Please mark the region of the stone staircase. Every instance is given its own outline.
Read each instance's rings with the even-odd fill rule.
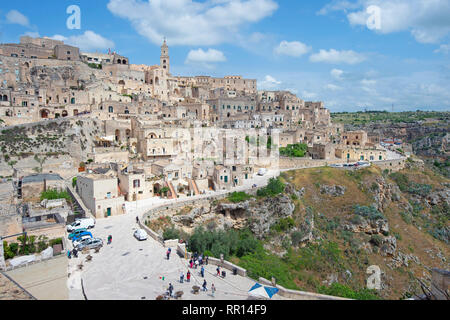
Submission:
[[[198,189],[198,187],[195,181],[196,180],[190,179],[189,180],[189,185],[191,188],[191,185],[194,192],[194,195],[200,195],[200,193]]]
[[[170,190],[171,195],[171,199],[176,199],[178,198],[175,189],[170,181],[165,182]]]
[[[73,187],[72,188],[71,182],[66,182],[66,186],[69,193],[73,201],[73,209],[74,213],[78,212],[82,214],[84,213],[87,218],[91,218],[95,219],[95,218],[92,214],[91,210],[86,207],[81,199]]]

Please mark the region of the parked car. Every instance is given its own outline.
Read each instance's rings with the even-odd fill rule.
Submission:
[[[259,169],[257,174],[260,176],[264,176],[267,172],[267,169],[263,168],[261,168]]]
[[[141,229],[137,229],[134,233],[134,237],[135,237],[140,241],[147,240],[148,235],[147,234],[145,231],[146,230]]]
[[[67,226],[67,230],[68,232],[72,232],[79,229],[83,228],[90,229],[95,227],[95,220],[91,218],[84,218],[86,219],[81,219],[77,220],[71,224]]]
[[[88,237],[93,238],[93,236],[91,232],[86,231],[81,233],[80,233],[72,238],[72,242],[77,241],[82,238],[86,236],[90,236]]]
[[[73,247],[76,247],[84,241],[88,239],[92,239],[92,235],[84,235],[80,237],[73,241]]]
[[[87,229],[85,228],[80,228],[69,234],[68,239],[71,240],[78,235],[82,233],[87,231]]]
[[[86,248],[91,249],[95,249],[103,246],[103,242],[101,239],[97,238],[89,238],[81,241],[81,243],[76,246],[76,249],[80,251],[81,251]]]

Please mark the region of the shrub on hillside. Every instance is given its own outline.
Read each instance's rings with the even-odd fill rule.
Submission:
[[[251,196],[244,192],[234,192],[227,198],[230,202],[235,203],[237,203],[242,202],[248,200],[252,198]]]
[[[365,288],[357,291],[354,290],[349,287],[336,282],[328,287],[324,286],[320,286],[318,290],[320,292],[318,293],[334,296],[352,299],[359,300],[377,300],[380,298],[376,294],[376,292]]]
[[[189,250],[193,252],[203,253],[207,251],[211,253],[212,256],[219,258],[222,253],[226,259],[232,256],[241,257],[256,250],[262,244],[255,238],[251,232],[247,230],[243,231],[230,230],[224,231],[221,230],[217,231],[208,231],[203,228],[197,228],[188,240]]]
[[[285,188],[285,186],[283,182],[281,182],[280,178],[274,179],[276,178],[271,178],[269,181],[268,185],[264,188],[258,190],[257,192],[257,196],[262,197],[270,197],[275,196],[284,192]]]
[[[354,212],[355,214],[366,218],[373,221],[379,220],[381,219],[385,219],[385,218],[382,213],[377,210],[374,206],[365,206],[355,205],[354,208]]]

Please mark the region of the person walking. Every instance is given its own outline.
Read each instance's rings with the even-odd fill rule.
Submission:
[[[108,238],[108,245],[112,243],[112,235],[109,235]]]
[[[208,291],[207,290],[207,283],[205,279],[202,286],[204,292]]]
[[[206,259],[205,262],[207,266],[209,262],[209,256],[206,256]]]
[[[170,298],[171,297],[173,297],[173,291],[174,289],[172,284],[170,282],[169,284],[169,288],[168,289]]]
[[[71,251],[69,250],[67,250],[67,253],[68,259],[71,259]]]
[[[218,266],[216,270],[217,274],[215,275],[220,276],[220,267]]]
[[[189,265],[192,270],[193,267],[193,262],[192,257],[189,261]]]
[[[166,256],[167,254],[167,260],[169,260],[170,259],[171,249],[170,247],[167,251]]]
[[[75,247],[72,251],[72,255],[76,258],[78,258],[78,251]]]
[[[212,284],[211,289],[211,293],[212,297],[215,297],[216,288],[214,284]]]
[[[139,224],[139,218],[140,217],[136,216],[136,223]]]
[[[204,276],[205,270],[203,265],[201,268],[201,275],[204,279]]]
[[[197,260],[195,260],[195,269],[197,269],[199,265],[199,261]]]
[[[184,283],[184,274],[181,270],[180,279],[180,283]]]
[[[191,274],[189,270],[188,271],[186,276],[187,282],[190,282],[191,276]]]

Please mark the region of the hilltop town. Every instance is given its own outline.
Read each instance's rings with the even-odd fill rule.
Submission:
[[[291,92],[258,90],[257,80],[239,76],[209,77],[172,75],[169,47],[166,41],[162,44],[160,60],[157,65],[134,65],[130,59],[115,52],[90,53],[56,40],[23,36],[18,44],[0,44],[0,177],[0,236],[7,237],[1,251],[10,254],[11,261],[16,255],[29,256],[52,248],[55,254],[72,248],[67,236],[66,226],[80,218],[94,218],[98,226],[118,230],[113,239],[125,237],[123,229],[136,227],[134,220],[156,241],[187,255],[187,247],[179,247],[179,241],[197,227],[217,226],[222,230],[243,230],[250,217],[257,220],[251,230],[255,238],[262,239],[283,219],[299,216],[299,229],[304,225],[303,218],[315,220],[308,206],[334,217],[333,198],[348,195],[349,190],[369,207],[368,194],[352,187],[355,182],[343,174],[370,170],[370,175],[384,177],[370,180],[377,188],[377,210],[383,211],[401,196],[400,192],[387,182],[387,175],[419,165],[421,160],[412,160],[412,146],[382,135],[377,130],[346,129],[343,123],[333,122],[329,111],[321,101],[305,101]],[[387,222],[382,226],[346,226],[346,231],[378,235],[379,245],[395,247],[384,255],[398,261],[396,239],[389,234]],[[281,175],[287,196],[257,201],[258,208],[254,210],[256,192],[274,182],[281,172],[307,168],[307,177],[295,172]],[[82,293],[101,299],[102,293],[94,289],[100,286],[99,275],[108,257],[112,258],[117,252],[108,251],[106,256],[98,256],[104,264],[95,264],[85,276],[88,281]],[[19,253],[10,246],[24,231],[37,242],[31,251],[25,244]],[[447,191],[423,200],[444,210],[449,207]],[[445,259],[441,259],[442,251],[449,253],[445,246],[437,245],[435,261],[427,262],[428,266],[446,267]],[[82,297],[80,283],[69,276],[70,298]],[[296,245],[305,246],[318,240],[313,226]],[[169,226],[179,228],[175,243],[166,237],[169,229],[160,222],[165,219]],[[313,192],[327,195],[327,208],[321,209]],[[281,237],[265,247],[281,255]],[[68,270],[73,276],[82,269],[72,260]],[[401,295],[396,286],[383,296],[391,298]],[[401,205],[411,211],[415,210],[402,195]],[[10,262],[0,261],[0,269],[14,269]],[[231,204],[226,200],[229,195],[242,198]],[[443,237],[437,239],[448,241],[448,228],[445,224]],[[449,185],[443,178],[435,185],[441,188]],[[316,175],[317,181],[312,181],[315,168],[325,168]],[[121,219],[121,223],[109,224],[111,218]],[[110,265],[112,277],[121,278]],[[329,186],[325,182],[346,185],[343,189],[337,185]],[[177,274],[177,266],[170,266],[170,272]],[[292,299],[307,296],[290,293]],[[305,197],[311,203],[298,204]],[[165,268],[160,262],[154,268]],[[111,298],[126,298],[119,295]]]

